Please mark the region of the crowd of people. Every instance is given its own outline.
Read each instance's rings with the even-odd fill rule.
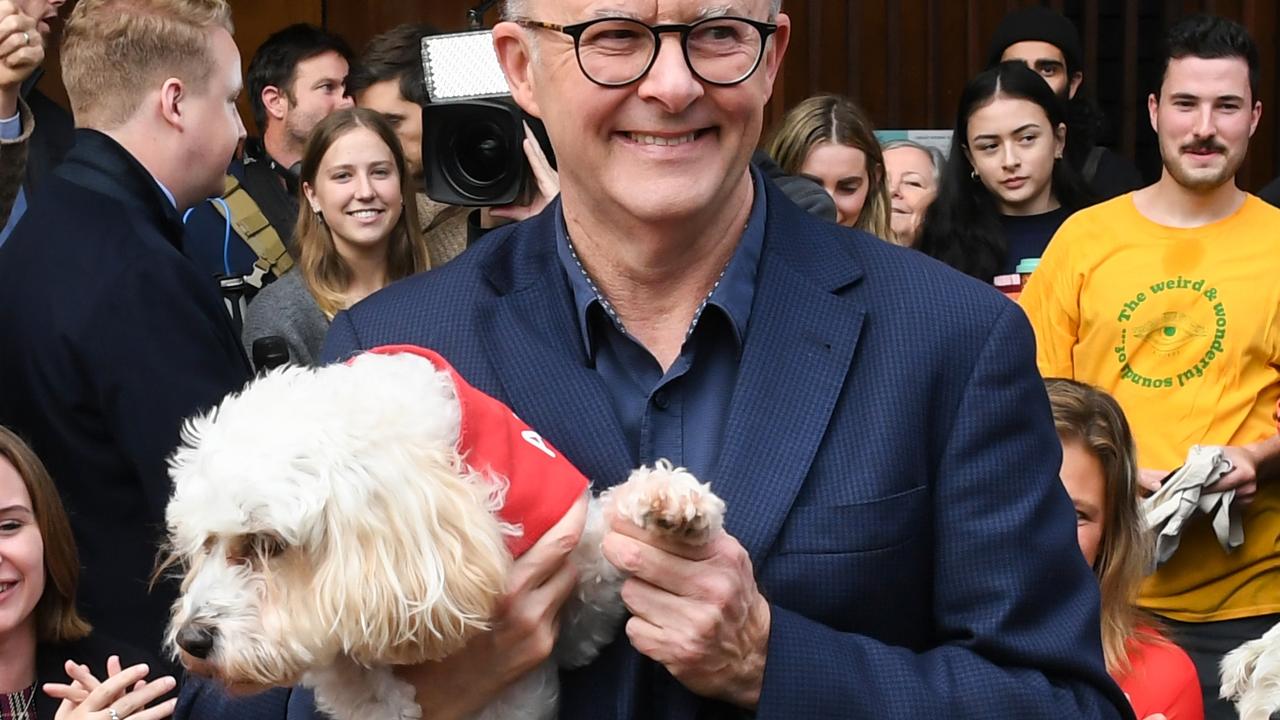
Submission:
[[[909,140],[881,141],[856,100],[828,93],[800,101],[771,129],[763,113],[792,34],[781,0],[750,0],[725,16],[714,3],[618,1],[610,17],[590,14],[587,0],[507,0],[492,40],[515,103],[545,126],[556,164],[532,136],[523,148],[537,190],[526,204],[474,209],[443,204],[425,194],[422,41],[436,31],[406,24],[377,36],[357,55],[340,36],[303,23],[280,29],[255,50],[243,77],[226,0],[80,0],[69,14],[60,47],[69,112],[35,88],[63,0],[0,1],[0,719],[312,718],[318,711],[305,687],[233,695],[210,679],[180,673],[164,632],[177,589],[155,570],[171,488],[166,462],[187,418],[250,382],[261,342],[280,341],[291,364],[320,366],[381,345],[416,344],[440,352],[470,384],[502,400],[603,489],[624,481],[630,468],[668,459],[712,484],[729,506],[724,534],[694,555],[616,517],[603,551],[631,576],[622,593],[631,617],[596,662],[562,673],[561,717],[1057,717],[1222,720],[1235,712],[1217,690],[1220,658],[1280,622],[1280,492],[1273,476],[1280,456],[1280,259],[1270,243],[1280,223],[1280,180],[1253,197],[1234,182],[1260,118],[1258,49],[1241,25],[1215,16],[1189,16],[1168,29],[1160,81],[1147,100],[1163,163],[1160,178],[1145,186],[1132,161],[1097,143],[1100,118],[1087,90],[1080,36],[1068,18],[1043,6],[1010,12],[990,39],[987,66],[960,93],[949,151]],[[454,657],[401,670],[431,717],[470,717],[548,655],[571,578],[563,544],[547,537],[518,559],[492,628]],[[1177,551],[1158,567],[1142,504],[1197,446],[1219,446],[1231,467],[1204,492],[1229,491],[1244,542],[1224,549],[1205,514],[1187,519]],[[257,135],[248,138],[236,104],[247,91]],[[992,290],[1014,278],[1016,303]]]

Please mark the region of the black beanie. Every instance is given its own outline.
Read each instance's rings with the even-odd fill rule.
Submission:
[[[1083,70],[1083,52],[1080,37],[1073,23],[1063,15],[1045,6],[1031,6],[1008,14],[1003,19],[992,37],[989,47],[987,68],[997,64],[1006,49],[1016,43],[1026,41],[1042,41],[1055,46],[1062,52],[1069,72]]]

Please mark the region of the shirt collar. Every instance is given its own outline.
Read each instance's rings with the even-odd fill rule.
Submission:
[[[694,318],[691,331],[707,306],[715,306],[728,317],[739,347],[744,343],[755,287],[758,268],[764,242],[766,213],[766,193],[763,178],[755,167],[751,166],[754,196],[749,218],[738,245],[714,288]],[[598,291],[593,281],[578,260],[570,242],[565,223],[562,206],[556,202],[555,221],[557,252],[569,282],[575,306],[575,314],[587,357],[594,357],[595,349],[589,319],[592,307],[597,307],[621,330],[620,322],[612,315],[610,304]]]
[[[179,209],[175,197],[171,192],[159,179],[152,176],[155,181],[165,196],[175,209]]]

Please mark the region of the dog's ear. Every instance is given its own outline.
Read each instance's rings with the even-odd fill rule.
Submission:
[[[336,491],[325,509],[324,547],[316,578],[320,621],[333,630],[345,654],[357,662],[372,664],[410,664],[440,659],[461,648],[472,635],[487,628],[511,562],[497,521],[489,508],[489,491],[461,469],[453,453],[433,453],[410,460],[409,473],[362,473],[353,486]]]

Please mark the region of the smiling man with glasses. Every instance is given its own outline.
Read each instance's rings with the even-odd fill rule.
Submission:
[[[1105,674],[1100,645],[1097,586],[1076,549],[1073,510],[1057,478],[1060,449],[1036,367],[1030,329],[1018,308],[991,290],[919,255],[809,216],[749,165],[790,34],[790,20],[769,0],[529,0],[509,3],[493,37],[516,102],[545,123],[559,162],[561,197],[536,218],[492,232],[446,267],[390,287],[335,318],[324,354],[332,361],[380,344],[413,343],[437,349],[475,386],[503,400],[603,489],[624,481],[631,468],[666,458],[691,470],[728,502],[726,531],[701,548],[666,542],[620,519],[603,545],[608,559],[633,574],[622,594],[631,616],[598,659],[562,675],[561,718],[723,718],[738,717],[1119,718],[1125,700]],[[472,714],[549,654],[559,609],[574,587],[564,549],[536,549],[515,562],[511,586],[491,632],[445,662],[405,671],[432,718]]]

